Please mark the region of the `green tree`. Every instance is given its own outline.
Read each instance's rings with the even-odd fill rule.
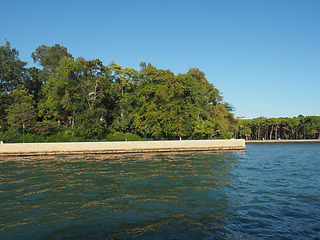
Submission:
[[[75,127],[77,135],[88,139],[102,139],[106,134],[106,128],[105,124],[106,124],[102,116],[104,115],[103,110],[101,109],[88,109],[83,113],[81,114],[76,116]]]
[[[11,48],[10,42],[6,41],[6,45],[4,46],[0,46],[0,93],[7,92],[7,93],[19,88],[28,78],[28,76],[26,66],[27,63],[20,60],[19,57],[19,52],[15,48]]]
[[[63,58],[73,59],[72,54],[68,53],[67,48],[58,44],[54,44],[56,45],[49,47],[51,46],[42,45],[37,48],[36,51],[31,54],[31,56],[33,59],[34,63],[38,63],[42,68],[42,69],[39,73],[39,77],[44,81],[42,82],[46,82],[49,80],[50,76],[57,72],[60,62]]]
[[[150,64],[141,63],[140,77],[140,81],[136,89],[137,98],[136,106],[130,116],[134,119],[131,126],[135,133],[140,134],[138,135],[143,136],[146,130],[149,137],[159,138],[163,136],[172,137],[172,135],[168,135],[162,131],[166,128],[171,133],[182,134],[181,129],[177,129],[174,125],[174,120],[177,120],[171,118],[172,114],[176,109],[175,108],[169,109],[165,101],[169,102],[170,94],[172,89],[168,89],[168,82],[175,77],[173,73],[168,70],[159,70]],[[167,109],[168,110],[167,114],[171,116],[163,116]],[[168,121],[170,123],[166,125]]]
[[[239,125],[242,125],[242,132],[241,134],[246,137],[245,138],[246,140],[250,140],[253,139],[252,131],[253,129],[253,120],[249,119],[247,120],[239,120]]]
[[[253,122],[256,132],[256,140],[261,140],[261,135],[264,133],[262,132],[265,125],[266,119],[268,119],[264,117],[260,117],[258,118],[252,120],[254,120]]]
[[[8,102],[11,106],[12,105],[23,103],[27,103],[31,105],[34,105],[34,97],[33,95],[28,93],[27,91],[23,89],[24,90],[14,90],[7,96],[9,97]]]
[[[40,70],[39,69],[35,67],[30,67],[32,68],[28,68],[27,70],[29,74],[30,78],[29,78],[24,82],[24,86],[28,91],[28,92],[34,96],[34,100],[38,103],[42,97],[42,89],[43,83],[40,78],[39,74]]]
[[[8,122],[10,126],[16,129],[21,130],[24,125],[25,127],[27,132],[30,132],[32,128],[36,122],[37,115],[35,110],[33,106],[31,104],[27,103],[18,103],[20,104],[15,104],[10,108],[7,116]]]
[[[112,86],[109,69],[103,66],[101,60],[95,60],[87,61],[81,57],[75,61],[69,58],[65,58],[61,60],[57,73],[50,77],[44,88],[44,97],[39,106],[39,114],[46,119],[55,119],[64,124],[74,126],[76,118],[80,121],[75,126],[85,130],[87,128],[91,129],[90,124],[97,126],[99,125],[95,124],[101,120],[104,124],[98,126],[106,126],[112,123],[113,119],[113,108],[115,100],[114,95],[114,90]],[[84,121],[84,118],[89,116],[97,119]],[[80,124],[86,124],[86,126],[80,127]]]
[[[38,106],[40,116],[44,117],[44,119],[55,119],[60,122],[61,121],[67,123],[68,119],[74,115],[73,113],[80,108],[78,103],[81,103],[81,98],[78,86],[78,81],[77,64],[71,59],[65,58],[60,62],[60,66],[56,74],[51,76],[48,81],[45,85],[43,91],[44,97]]]
[[[120,86],[121,90],[121,96],[122,96],[128,91],[132,90],[132,89],[137,82],[138,80],[138,76],[139,72],[134,69],[130,68],[123,68],[119,65],[112,61],[112,62],[108,63],[110,64],[106,67],[111,71],[111,75],[112,77],[114,82]]]
[[[274,139],[278,139],[278,130],[281,123],[281,120],[277,118],[271,118],[266,120],[267,126],[269,126],[269,130],[270,136],[269,134],[269,139],[272,140],[273,133],[274,131]]]
[[[47,136],[52,135],[58,133],[61,127],[61,126],[57,121],[51,120],[45,120],[43,121],[38,121],[34,124],[35,125],[30,127],[32,133],[43,136]]]
[[[36,122],[37,118],[37,114],[34,107],[34,103],[33,96],[29,94],[26,90],[13,90],[9,96],[11,104],[8,108],[7,121],[10,126],[15,129],[20,130],[21,130],[24,124],[25,128],[26,126],[27,132],[31,132],[33,127]]]
[[[307,137],[310,138],[316,139],[320,137],[320,117],[318,116],[309,116],[305,118],[305,122],[303,131],[304,131]]]
[[[140,80],[136,88],[137,99],[136,107],[131,115],[133,120],[131,127],[135,132],[141,136],[147,131],[148,136],[158,138],[162,137],[175,139],[181,137],[186,137],[201,138],[215,136],[218,131],[224,132],[231,131],[232,136],[232,130],[229,125],[235,125],[235,120],[232,114],[228,112],[222,101],[219,91],[210,84],[205,77],[204,73],[196,69],[189,69],[188,74],[180,74],[176,76],[169,70],[156,69],[152,64],[141,63]]]
[[[300,123],[301,123],[299,118],[286,118],[285,120],[284,118],[285,130],[288,131],[289,131],[289,135],[291,139],[297,139],[297,135],[300,127],[301,127]]]
[[[214,114],[215,126],[215,131],[221,134],[223,132],[234,132],[236,129],[236,121],[232,113],[228,112],[224,104],[218,104],[214,107],[213,116]]]
[[[0,131],[4,131],[6,122],[6,118],[7,110],[9,102],[9,94],[5,92],[0,92],[0,127],[1,125]]]

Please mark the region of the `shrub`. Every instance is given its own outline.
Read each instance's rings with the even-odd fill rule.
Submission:
[[[142,139],[137,135],[130,133],[115,132],[115,133],[108,135],[106,140],[109,141],[125,141],[127,138],[127,141],[138,141]]]
[[[101,139],[105,135],[106,129],[106,124],[104,120],[103,122],[103,117],[104,111],[100,110],[88,109],[87,111],[82,114],[77,116],[74,127],[76,135],[77,135],[84,138],[95,139]]]
[[[1,140],[5,143],[19,143],[23,142],[23,133],[14,128],[10,128],[5,132],[0,133],[0,140]]]
[[[220,132],[220,133],[218,137],[220,139],[230,139],[232,137],[233,133],[231,132]]]
[[[31,134],[26,134],[25,137],[24,142],[27,143],[40,143],[45,141],[45,137],[41,135]]]
[[[75,136],[75,134],[71,131],[65,130],[67,131],[62,131],[54,135],[47,137],[46,142],[84,142],[87,140],[82,137],[79,137]]]
[[[49,120],[45,120],[41,122],[37,122],[32,129],[32,132],[36,133],[35,134],[47,136],[54,134],[56,134],[59,130],[61,126],[57,121]]]

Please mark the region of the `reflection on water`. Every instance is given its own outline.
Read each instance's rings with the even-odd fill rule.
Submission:
[[[0,239],[261,239],[320,239],[320,144],[250,144],[245,151],[239,151],[132,154],[111,154],[21,157],[0,157]]]
[[[228,195],[223,187],[232,181],[230,173],[236,160],[234,155],[241,154],[241,151],[229,152],[203,152],[103,155],[39,156],[1,159],[1,168],[4,173],[1,178],[1,205],[2,219],[0,236],[32,239],[36,236],[43,238],[111,238],[118,237],[129,238],[136,237],[146,238],[163,237],[192,238],[202,236],[215,236],[212,230],[225,226],[225,220],[233,214],[232,205],[228,200]]]

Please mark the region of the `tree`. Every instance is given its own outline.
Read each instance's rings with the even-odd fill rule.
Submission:
[[[42,71],[40,71],[39,75],[43,82],[47,82],[50,76],[56,72],[59,66],[60,62],[63,58],[73,59],[72,54],[68,53],[67,48],[58,44],[55,44],[55,45],[51,47],[44,45],[39,46],[36,50],[36,51],[31,54],[31,56],[33,59],[34,63],[38,63],[42,68]]]
[[[91,139],[95,138],[100,139],[104,136],[106,132],[106,128],[105,124],[106,124],[103,118],[104,114],[102,109],[88,109],[83,113],[81,114],[76,116],[75,127],[77,135],[84,138]]]
[[[30,132],[31,130],[33,134],[34,133],[38,135],[47,136],[54,134],[56,134],[59,130],[61,126],[59,123],[53,120],[45,120],[43,121],[38,121],[34,124],[35,125],[30,127]]]
[[[28,78],[26,66],[27,63],[20,60],[19,57],[19,52],[15,48],[11,48],[10,44],[7,40],[5,46],[0,46],[0,93],[6,92],[7,93],[11,92],[11,91],[19,88]]]
[[[44,88],[44,97],[39,106],[39,114],[46,119],[55,119],[67,125],[74,126],[75,120],[78,119],[82,120],[81,116],[91,116],[106,122],[106,125],[111,124],[113,119],[112,115],[114,103],[113,89],[111,83],[109,70],[103,66],[101,61],[97,59],[95,60],[87,61],[81,57],[75,61],[69,58],[64,58],[61,61],[56,73],[50,77]],[[87,110],[91,113],[86,113]]]
[[[36,122],[37,118],[37,114],[34,107],[34,103],[33,96],[29,94],[26,90],[14,90],[9,96],[11,104],[8,108],[7,120],[9,125],[13,128],[20,130],[21,130],[24,124],[25,128],[26,126],[27,132],[30,132]]]
[[[304,131],[308,138],[314,138],[312,139],[320,138],[320,117],[318,116],[310,116],[305,118]]]
[[[98,59],[86,61],[84,58],[81,58],[76,60],[77,67],[77,71],[76,75],[77,79],[77,86],[80,92],[82,98],[85,99],[85,104],[86,102],[85,108],[91,108],[89,109],[99,108],[105,106],[107,100],[110,96],[111,80],[110,71],[107,67],[103,66],[102,62]]]
[[[0,92],[0,127],[1,125],[0,131],[3,131],[5,129],[6,119],[7,111],[9,100],[9,94],[5,92]]]
[[[243,129],[250,127],[246,130],[249,134],[251,128],[251,139],[260,139],[259,135],[263,134],[270,139],[278,139],[279,137],[283,139],[312,139],[319,138],[320,130],[320,116],[311,116],[305,117],[301,115],[297,118],[269,118],[271,119],[262,118],[250,120],[241,120],[240,123],[244,126]]]
[[[254,138],[253,137],[252,133],[253,127],[252,128],[253,124],[253,120],[247,119],[249,120],[239,120],[239,125],[242,125],[242,132],[241,134],[245,136],[246,140],[250,140]]]
[[[178,116],[177,113],[179,105],[175,105],[173,108],[169,108],[168,104],[173,95],[171,95],[173,90],[169,80],[175,78],[174,74],[168,70],[159,70],[150,64],[141,63],[140,80],[136,88],[137,101],[134,110],[130,115],[133,120],[131,128],[142,137],[147,130],[148,135],[157,138],[164,136],[168,137],[172,137],[172,135],[182,134],[181,129],[178,129],[176,125]],[[162,131],[165,129],[169,131],[166,132]],[[174,118],[171,117],[175,114]],[[167,113],[167,115],[163,114]]]
[[[14,104],[9,110],[7,117],[9,125],[14,128],[21,130],[23,126],[25,127],[27,132],[30,132],[32,128],[36,122],[37,115],[33,106],[29,103],[21,103],[17,104]]]
[[[270,129],[269,133],[270,131],[269,139],[271,140],[273,135],[273,131],[275,131],[275,135],[274,139],[278,139],[278,130],[281,123],[281,120],[276,118],[271,118],[266,120],[267,126],[271,127],[270,128]]]
[[[40,71],[39,69],[35,67],[30,67],[32,68],[28,68],[27,70],[29,74],[30,78],[29,78],[24,82],[24,86],[28,91],[28,92],[34,96],[34,100],[35,100],[37,104],[40,100],[42,96],[42,89],[43,83],[41,80],[39,75]]]
[[[82,103],[78,86],[78,81],[77,64],[72,59],[64,58],[60,63],[59,69],[57,70],[57,74],[52,75],[47,82],[44,87],[43,91],[44,97],[38,106],[40,116],[44,117],[44,119],[55,119],[59,121],[62,121],[67,124],[68,119],[69,116],[73,117],[73,112],[79,109],[80,107],[78,102]]]
[[[123,68],[119,65],[113,61],[109,63],[109,65],[107,67],[111,72],[112,77],[114,82],[118,84],[120,84],[119,85],[121,89],[121,96],[123,96],[129,89],[129,91],[132,90],[133,86],[137,83],[138,79],[138,74],[139,74],[135,69],[129,68]]]
[[[214,113],[215,127],[215,131],[219,133],[226,132],[234,132],[236,129],[236,121],[232,113],[228,112],[228,111],[224,105],[225,104],[217,104],[214,108],[213,115]]]
[[[141,63],[140,78],[140,82],[137,84],[136,91],[137,96],[136,107],[131,115],[133,120],[131,127],[135,132],[141,136],[147,131],[148,136],[156,138],[162,137],[175,139],[181,137],[185,137],[202,138],[216,135],[217,130],[222,132],[227,131],[233,131],[230,125],[235,125],[235,121],[233,115],[228,112],[222,101],[219,91],[210,84],[205,77],[204,73],[197,69],[189,69],[188,74],[179,74],[176,76],[169,70],[164,70],[158,69],[150,64]]]
[[[299,130],[300,126],[300,119],[298,118],[286,118],[284,119],[285,129],[287,132],[288,130],[290,134],[290,138],[293,139],[297,139],[297,134]]]

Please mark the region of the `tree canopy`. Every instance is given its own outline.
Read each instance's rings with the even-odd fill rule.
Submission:
[[[239,136],[239,121],[235,120],[232,112],[234,108],[231,104],[224,102],[220,91],[208,81],[204,72],[196,68],[191,68],[185,73],[175,74],[170,70],[158,69],[150,63],[141,62],[139,70],[124,67],[112,61],[105,66],[99,59],[87,60],[81,57],[75,59],[68,51],[66,47],[56,44],[52,46],[41,45],[31,55],[37,66],[27,68],[27,63],[19,59],[19,53],[7,40],[5,46],[0,46],[0,139],[9,142],[22,141],[19,137],[23,126],[25,126],[29,141],[75,141],[119,139],[119,137],[133,139],[143,139],[147,136],[153,139],[180,139],[229,138]],[[302,121],[294,119],[288,120],[274,119],[245,121],[241,123],[244,136],[253,139],[281,137],[294,138],[301,137],[301,124],[303,124],[304,136],[313,138],[319,136],[319,124],[317,118],[311,117]]]
[[[19,57],[19,52],[15,48],[11,48],[10,42],[6,41],[6,46],[0,46],[0,94],[7,93],[20,87],[23,82],[28,78],[27,69],[26,67],[27,63],[20,60]]]
[[[320,116],[309,116],[305,117],[301,115],[293,118],[259,118],[255,119],[243,120],[239,121],[239,127],[241,124],[242,132],[243,136],[248,140],[259,140],[266,139],[264,140],[281,139],[320,139]]]

